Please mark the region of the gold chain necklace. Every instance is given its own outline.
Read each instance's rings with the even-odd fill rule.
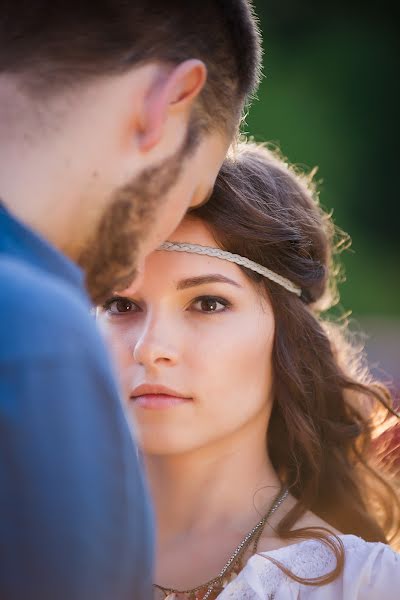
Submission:
[[[176,600],[180,597],[185,596],[189,600],[210,600],[211,594],[220,593],[230,580],[231,576],[235,577],[242,568],[241,562],[241,558],[253,540],[254,542],[253,553],[257,552],[257,546],[263,530],[267,521],[270,517],[281,505],[288,495],[288,488],[283,488],[274,500],[270,508],[264,516],[243,539],[234,551],[220,572],[219,575],[205,583],[189,590],[181,591],[171,588],[167,588],[157,584],[153,585],[154,589],[158,589],[164,593],[164,600]],[[205,593],[198,597],[198,593],[205,589]],[[234,569],[239,565],[239,570]]]

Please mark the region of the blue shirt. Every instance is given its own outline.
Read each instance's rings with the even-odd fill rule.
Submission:
[[[92,317],[81,271],[64,256],[17,220],[0,203],[0,598],[12,600],[147,600],[151,598],[153,534],[151,510],[136,451],[124,414],[105,348]]]

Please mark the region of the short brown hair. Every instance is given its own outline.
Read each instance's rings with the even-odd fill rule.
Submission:
[[[200,96],[200,105],[205,122],[220,126],[239,116],[244,103],[252,96],[258,84],[260,74],[261,46],[257,23],[250,0],[98,0],[92,3],[79,0],[40,0],[33,3],[19,0],[6,0],[2,5],[0,20],[0,73],[20,74],[26,87],[38,96],[59,91],[90,77],[112,74],[127,71],[134,65],[154,60],[177,64],[189,58],[197,58],[204,61],[208,69],[208,80]]]

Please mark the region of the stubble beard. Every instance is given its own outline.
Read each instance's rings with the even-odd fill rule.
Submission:
[[[174,185],[179,177],[185,162],[197,145],[199,132],[194,123],[189,126],[187,135],[181,147],[173,155],[157,165],[144,170],[131,181],[115,191],[96,229],[95,233],[86,244],[77,261],[85,273],[86,288],[94,305],[101,305],[116,290],[126,289],[136,277],[138,261],[141,245],[148,236],[156,213],[166,199],[167,193]]]

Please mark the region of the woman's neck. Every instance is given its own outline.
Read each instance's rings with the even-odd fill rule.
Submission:
[[[248,532],[268,509],[280,489],[281,483],[269,460],[266,450],[265,433],[261,430],[257,436],[254,431],[241,431],[211,445],[182,454],[158,456],[145,456],[145,462],[155,509],[159,542],[188,535],[192,536],[201,535],[217,527],[234,527],[237,531]]]

